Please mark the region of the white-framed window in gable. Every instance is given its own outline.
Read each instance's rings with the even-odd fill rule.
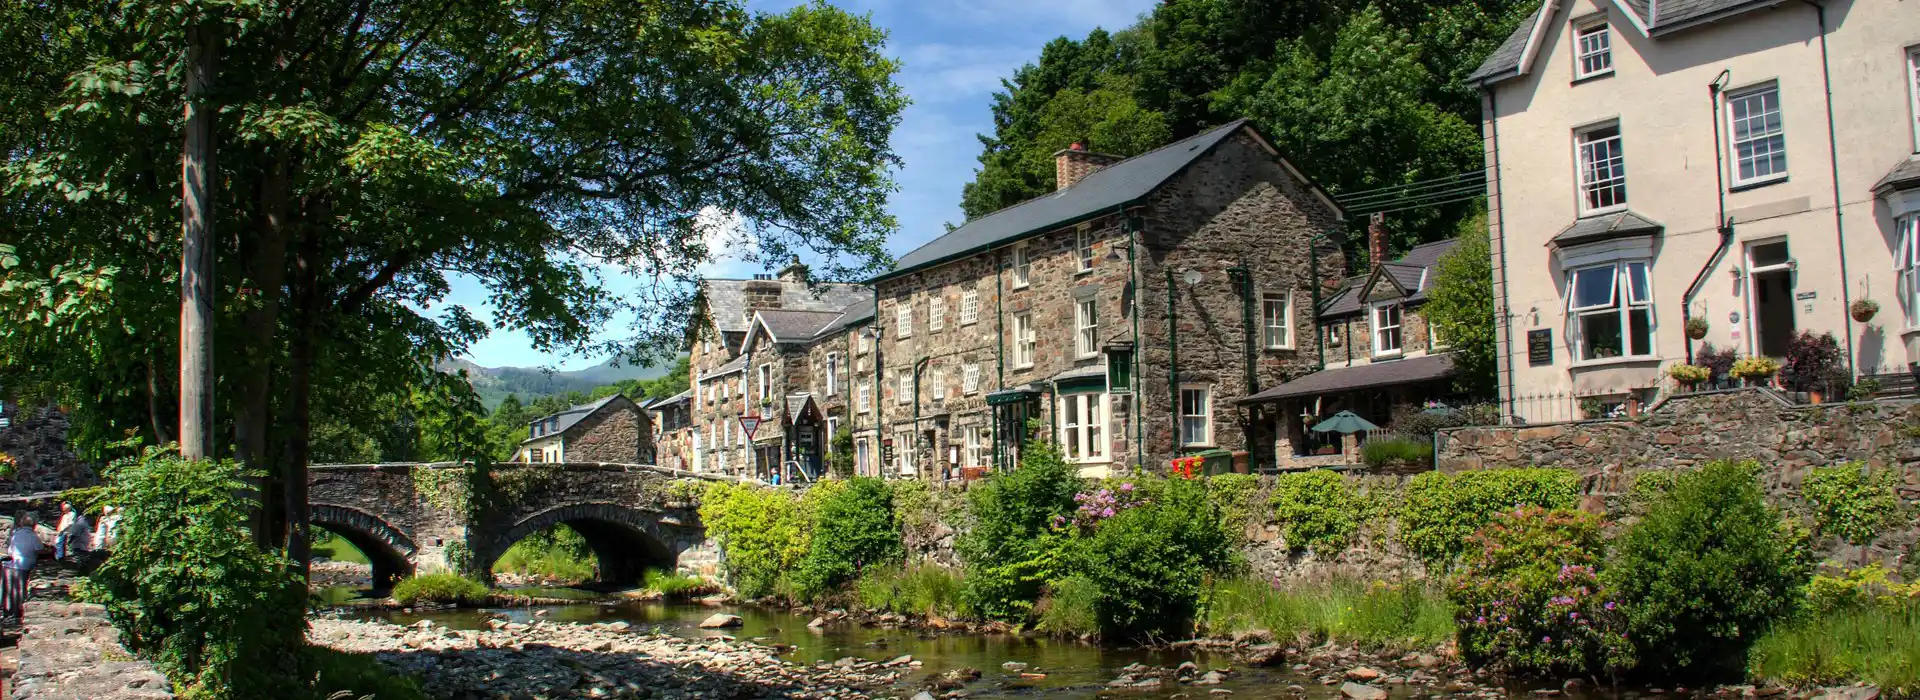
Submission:
[[[1450,345],[1448,334],[1444,326],[1433,321],[1431,317],[1425,317],[1428,333],[1428,351],[1438,351],[1448,349]]]
[[[1372,306],[1369,313],[1373,355],[1377,357],[1398,355],[1402,352],[1403,335],[1402,331],[1403,307],[1398,301],[1378,303]]]
[[[978,364],[968,364],[963,367],[962,389],[963,394],[970,395],[978,393],[980,384],[980,368]]]
[[[1895,224],[1896,246],[1893,257],[1897,274],[1897,289],[1904,311],[1905,324],[1907,329],[1920,328],[1920,213],[1913,213],[1897,219]]]
[[[960,309],[960,325],[969,325],[978,322],[979,300],[979,294],[977,290],[966,290],[961,294]]]
[[[1610,74],[1614,70],[1611,58],[1611,45],[1610,28],[1604,15],[1574,23],[1575,79],[1580,80]]]
[[[1105,462],[1109,460],[1109,449],[1106,431],[1109,417],[1108,394],[1103,393],[1062,394],[1058,400],[1061,454],[1067,461],[1076,463]]]
[[[1028,244],[1023,242],[1013,245],[1011,252],[1012,263],[1011,267],[1012,287],[1016,289],[1028,287],[1030,281],[1031,269],[1030,248]]]
[[[1778,84],[1768,84],[1729,93],[1726,100],[1729,148],[1731,154],[1732,184],[1737,187],[1781,179],[1787,177],[1787,155]]]
[[[1623,141],[1620,125],[1613,123],[1589,128],[1576,132],[1576,143],[1581,209],[1584,216],[1623,209],[1627,203],[1626,177],[1624,167]]]
[[[1098,353],[1098,326],[1097,299],[1087,299],[1076,303],[1076,355],[1080,358],[1092,357]]]
[[[831,352],[826,355],[824,388],[826,395],[833,396],[837,394],[839,372],[840,368],[840,357],[838,353]]]
[[[1291,292],[1269,292],[1264,295],[1262,301],[1262,345],[1267,349],[1293,349],[1293,310],[1291,300]]]
[[[1213,445],[1211,394],[1211,386],[1203,384],[1188,384],[1180,386],[1180,435],[1181,445],[1185,447],[1204,447]]]
[[[1576,361],[1591,361],[1627,357],[1647,357],[1653,355],[1653,311],[1647,261],[1633,260],[1579,268],[1568,272],[1568,312]]]
[[[772,363],[762,363],[758,369],[758,380],[759,394],[758,398],[764,401],[772,396]]]
[[[1012,320],[1013,344],[1013,363],[1016,368],[1026,368],[1034,366],[1036,339],[1032,319],[1031,312],[1022,312],[1014,315]]]
[[[910,301],[903,300],[896,305],[896,337],[904,338],[911,336],[913,328],[912,306]]]
[[[943,296],[934,296],[929,303],[929,317],[928,328],[930,332],[937,332],[944,329],[944,317],[946,313],[946,302]]]
[[[1076,228],[1076,271],[1081,272],[1087,272],[1093,268],[1095,259],[1094,250],[1094,244],[1095,238],[1090,225],[1082,224]]]

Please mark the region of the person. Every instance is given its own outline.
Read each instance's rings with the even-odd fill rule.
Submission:
[[[114,506],[109,505],[103,507],[102,513],[96,525],[92,544],[101,550],[110,549],[117,538],[117,527],[121,517]]]
[[[6,550],[6,560],[0,564],[0,617],[9,616],[18,619],[22,616],[28,593],[28,579],[43,546],[35,531],[34,519],[30,514],[23,512],[16,516]]]
[[[71,532],[78,520],[78,515],[71,503],[62,501],[60,505],[61,516],[56,525],[54,543],[54,555],[56,560],[65,560],[68,541]]]

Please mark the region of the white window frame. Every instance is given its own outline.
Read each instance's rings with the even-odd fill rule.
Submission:
[[[826,368],[825,387],[825,395],[830,396],[837,395],[840,354],[836,352],[829,352],[826,356],[825,364]]]
[[[983,467],[987,465],[989,443],[986,425],[975,424],[965,428],[963,435],[963,467]]]
[[[903,300],[896,304],[896,338],[906,338],[912,336],[913,326],[912,306],[910,300]]]
[[[1733,186],[1739,187],[1786,179],[1788,165],[1782,103],[1778,83],[1771,82],[1726,93],[1723,109],[1725,113],[1729,176]],[[1762,162],[1772,167],[1771,159],[1776,152],[1780,157],[1781,163],[1777,171],[1749,176],[1743,176],[1743,164],[1752,163],[1757,171]],[[1746,120],[1736,117],[1736,105],[1744,105],[1751,110],[1748,100],[1757,100],[1761,110],[1757,114],[1749,110]],[[1752,157],[1743,155],[1741,149],[1743,145],[1768,148],[1766,154]],[[1765,130],[1766,114],[1774,114],[1777,129]],[[1736,133],[1743,122],[1749,126],[1748,138],[1742,140]],[[1757,121],[1763,130],[1757,132],[1750,127]],[[1770,112],[1765,108],[1769,95],[1772,103]]]
[[[856,390],[857,398],[857,411],[864,414],[870,412],[872,408],[872,384],[871,380],[862,380],[859,384]]]
[[[1624,210],[1628,202],[1627,179],[1624,166],[1624,134],[1618,122],[1609,122],[1582,128],[1576,131],[1574,140],[1577,190],[1580,211],[1584,217]],[[1607,144],[1604,162],[1595,162],[1602,146]],[[1595,134],[1610,130],[1614,132],[1609,136],[1589,138]],[[1610,177],[1603,179],[1599,178],[1603,168]],[[1602,193],[1609,193],[1612,199],[1605,197]]]
[[[927,370],[927,380],[931,388],[931,396],[932,400],[939,401],[944,400],[946,396],[943,373],[941,369],[936,368]]]
[[[1098,354],[1099,350],[1097,299],[1087,299],[1076,302],[1075,307],[1076,330],[1075,339],[1076,357],[1080,359],[1090,358]]]
[[[928,327],[930,332],[937,332],[944,329],[944,317],[946,313],[946,307],[945,298],[941,296],[935,296],[929,300],[929,318]]]
[[[979,299],[979,294],[977,290],[966,290],[961,294],[960,311],[960,325],[970,325],[978,321]]]
[[[873,346],[874,340],[866,331],[871,330],[877,334],[879,326],[876,324],[872,326],[863,327],[852,330],[856,337],[856,353],[864,355],[870,352]]]
[[[1909,330],[1920,328],[1920,212],[1914,212],[1895,219],[1896,248],[1893,252],[1894,264],[1897,275],[1897,294],[1904,307],[1905,328]]]
[[[1028,243],[1023,242],[1014,244],[1011,251],[1011,266],[1012,288],[1019,289],[1029,287],[1031,280],[1031,251]]]
[[[1920,153],[1920,46],[1916,46],[1909,49],[1907,53],[1908,67],[1908,80],[1911,104],[1910,123],[1913,133],[1915,152]]]
[[[871,443],[867,437],[856,437],[854,441],[855,461],[855,469],[858,474],[871,475]]]
[[[1614,70],[1611,54],[1611,31],[1605,15],[1594,19],[1574,23],[1573,41],[1574,57],[1573,65],[1576,81],[1611,74]]]
[[[1266,293],[1262,299],[1262,347],[1272,350],[1289,350],[1294,348],[1293,307],[1292,291]],[[1275,304],[1280,306],[1279,313],[1275,313]]]
[[[759,389],[759,399],[765,401],[771,397],[772,371],[772,363],[763,363],[758,367]]]
[[[1078,393],[1059,395],[1055,408],[1059,413],[1059,441],[1064,459],[1070,463],[1085,464],[1105,463],[1110,461],[1111,426],[1110,393]]]
[[[1084,273],[1089,272],[1093,269],[1095,262],[1095,238],[1090,224],[1082,224],[1076,228],[1075,238],[1076,264],[1076,273]]]
[[[914,391],[914,374],[912,369],[902,369],[896,371],[896,404],[907,405],[912,403],[914,399],[913,395]]]
[[[1446,333],[1439,324],[1423,314],[1428,330],[1428,338],[1427,342],[1429,351],[1436,351],[1449,349],[1450,345],[1446,338]]]
[[[915,442],[915,431],[909,430],[895,433],[896,437],[896,460],[899,475],[908,476],[917,474],[914,463],[914,458],[917,451],[914,446]]]
[[[1387,302],[1379,302],[1371,305],[1369,311],[1369,325],[1372,354],[1375,358],[1398,356],[1404,352],[1405,340],[1404,332],[1405,320],[1405,308],[1399,300]],[[1383,331],[1392,331],[1393,342],[1392,347],[1387,347],[1384,341],[1386,335]],[[1387,324],[1383,315],[1390,311],[1394,317],[1391,324]]]
[[[1180,388],[1179,425],[1181,447],[1214,447],[1214,434],[1212,400],[1212,386],[1208,384],[1182,384]],[[1201,398],[1199,402],[1199,413],[1190,412],[1188,398],[1190,393],[1198,393]],[[1200,434],[1195,436],[1192,426],[1197,418]]]
[[[1657,355],[1657,341],[1653,299],[1651,261],[1644,259],[1623,259],[1594,265],[1584,265],[1566,271],[1568,338],[1572,346],[1570,354],[1575,364],[1651,358]],[[1612,313],[1618,315],[1621,338],[1621,355],[1607,357],[1587,357],[1584,318],[1601,316]],[[1604,269],[1612,270],[1612,291],[1605,303],[1578,306],[1577,278],[1580,272]],[[1637,311],[1646,313],[1648,332],[1645,349],[1635,348],[1632,336],[1632,314]],[[1629,269],[1636,266],[1643,268],[1646,289],[1638,289]]]
[[[1014,348],[1014,367],[1020,369],[1034,367],[1037,343],[1035,338],[1031,312],[1021,312],[1013,315],[1012,329]]]
[[[965,395],[970,395],[978,393],[980,385],[980,368],[978,364],[968,364],[963,367],[962,392]]]

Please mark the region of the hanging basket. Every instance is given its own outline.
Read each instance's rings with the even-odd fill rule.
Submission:
[[[1850,315],[1856,322],[1865,323],[1872,319],[1877,313],[1879,309],[1878,303],[1870,299],[1861,299],[1854,302],[1850,307]]]
[[[1706,337],[1710,329],[1710,325],[1704,318],[1696,317],[1692,317],[1686,321],[1684,330],[1687,337],[1692,340],[1700,340]]]

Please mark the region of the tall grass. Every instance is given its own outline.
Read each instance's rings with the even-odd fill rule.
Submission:
[[[478,605],[488,600],[489,592],[485,585],[451,573],[429,573],[405,579],[396,584],[391,594],[394,599],[403,605],[412,605],[419,602],[442,604]]]
[[[961,614],[959,603],[960,579],[954,572],[944,567],[930,564],[916,564],[905,567],[887,567],[867,570],[854,584],[854,598],[860,608],[871,611],[930,616],[955,617]]]
[[[1761,638],[1749,652],[1749,674],[1757,680],[1769,680],[1796,686],[1851,683],[1860,679],[1878,686],[1887,694],[1906,696],[1920,695],[1920,601],[1894,605],[1846,607],[1781,625]]]
[[[1429,464],[1433,457],[1431,442],[1415,438],[1383,434],[1370,438],[1360,446],[1362,461],[1369,466],[1376,468],[1393,464],[1406,463]]]
[[[1041,607],[1037,629],[1051,634],[1079,636],[1099,632],[1097,605],[1099,589],[1094,581],[1083,576],[1071,576],[1051,583]]]
[[[1227,635],[1242,631],[1269,630],[1279,639],[1295,639],[1314,644],[1331,641],[1377,650],[1398,651],[1430,647],[1452,639],[1454,632],[1451,607],[1440,592],[1417,583],[1392,586],[1377,582],[1370,584],[1343,580],[1279,588],[1257,577],[1241,577],[1222,581],[1215,586],[1204,622],[1210,634]]]
[[[713,592],[716,588],[698,576],[680,575],[671,572],[653,569],[644,572],[642,588],[658,593],[664,598],[687,598]]]

